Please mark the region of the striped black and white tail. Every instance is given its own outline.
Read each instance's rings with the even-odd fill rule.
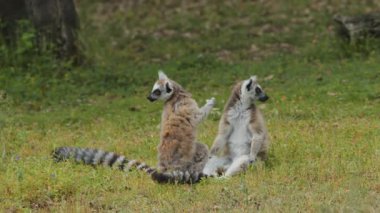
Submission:
[[[202,173],[197,172],[189,173],[188,171],[182,172],[184,171],[173,171],[171,172],[156,172],[151,174],[153,180],[154,180],[159,183],[169,183],[174,184],[178,183],[183,184],[194,184],[200,182],[201,179],[211,177],[206,175]]]
[[[112,152],[109,152],[97,149],[90,148],[68,147],[59,147],[54,150],[52,154],[54,159],[56,162],[63,161],[69,159],[73,159],[77,162],[95,166],[99,165],[103,165],[117,168],[123,171],[128,171],[134,168],[141,170],[149,174],[156,172],[156,169],[153,168],[142,162],[135,160],[128,160],[125,156],[116,154]]]
[[[152,177],[153,180],[159,183],[170,183],[174,184],[178,183],[183,184],[193,184],[199,182],[203,178],[208,177],[202,173],[192,173],[179,171],[167,172],[159,172],[154,168],[149,166],[145,163],[134,160],[128,160],[125,156],[97,149],[90,148],[68,147],[60,147],[55,149],[52,153],[53,157],[56,162],[65,161],[63,160],[73,159],[77,162],[95,166],[99,165],[103,165],[111,167],[114,167],[126,172],[134,168],[143,171]]]

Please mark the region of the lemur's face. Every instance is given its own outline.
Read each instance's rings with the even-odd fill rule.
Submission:
[[[253,100],[258,100],[262,102],[264,102],[269,99],[269,98],[262,89],[261,87],[257,82],[257,78],[256,76],[252,76],[252,77],[244,81],[241,88],[241,94],[242,98],[245,98]]]
[[[169,78],[162,72],[160,71],[158,74],[159,78],[154,85],[152,90],[149,96],[147,97],[149,101],[154,102],[152,101],[160,100],[164,100],[164,101],[170,98],[173,93],[173,88]]]

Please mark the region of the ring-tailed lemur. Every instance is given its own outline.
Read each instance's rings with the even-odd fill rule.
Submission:
[[[219,125],[219,131],[212,148],[211,152],[212,156],[207,163],[202,173],[196,173],[193,177],[192,182],[198,182],[201,178],[216,177],[223,173],[226,177],[234,175],[245,170],[248,165],[256,160],[257,156],[264,160],[267,154],[267,150],[269,145],[268,135],[263,116],[254,103],[257,100],[264,102],[268,97],[257,82],[256,75],[239,83],[235,86],[227,103]],[[162,180],[166,180],[166,182],[174,182],[179,179],[178,176],[172,174],[160,173]],[[216,155],[223,150],[224,152],[219,156]]]
[[[104,164],[112,167],[115,163],[122,170],[129,169],[133,166],[150,174],[155,181],[162,183],[194,183],[199,181],[202,176],[202,171],[208,159],[208,149],[206,145],[196,141],[196,127],[201,121],[205,119],[215,104],[215,98],[209,99],[203,107],[199,109],[195,100],[191,98],[191,94],[187,92],[177,83],[168,78],[163,72],[159,72],[159,79],[154,85],[151,93],[148,97],[149,101],[162,100],[165,102],[162,115],[161,126],[160,143],[158,147],[158,168],[157,170],[135,160],[128,161],[124,156],[120,156],[115,154],[93,149],[70,148],[66,147],[57,148],[54,152],[54,156],[57,161],[69,158],[73,158],[84,163],[93,165]]]
[[[218,134],[210,151],[211,156],[203,171],[205,176],[216,175],[222,171],[225,176],[231,176],[245,170],[248,165],[256,160],[257,156],[265,160],[269,143],[268,135],[263,116],[254,103],[255,99],[264,102],[268,99],[268,97],[257,82],[256,75],[237,84],[234,88],[228,102],[227,102],[219,124]]]
[[[202,108],[199,108],[195,100],[191,98],[191,94],[187,92],[177,83],[169,79],[163,72],[159,72],[159,79],[155,84],[151,93],[148,97],[149,101],[162,100],[165,102],[161,121],[161,128],[160,143],[158,147],[158,170],[162,172],[178,172],[201,173],[208,159],[208,149],[206,145],[196,141],[196,128],[200,122],[206,118],[215,104],[215,98],[210,98]]]

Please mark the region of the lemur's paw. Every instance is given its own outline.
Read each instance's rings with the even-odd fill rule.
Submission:
[[[213,96],[212,98],[206,100],[206,105],[210,106],[214,106],[216,102],[216,100]]]
[[[249,164],[252,164],[256,162],[256,157],[252,156],[250,156],[249,158],[249,162],[248,160]]]

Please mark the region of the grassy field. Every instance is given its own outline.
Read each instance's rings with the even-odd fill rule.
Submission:
[[[379,40],[356,46],[345,45],[335,39],[332,18],[335,13],[352,14],[368,12],[380,6],[376,1],[292,0],[288,1],[196,1],[188,3],[173,0],[159,1],[104,1],[76,0],[81,21],[80,37],[87,60],[81,67],[57,61],[48,54],[35,54],[29,42],[34,33],[26,32],[20,41],[21,45],[13,53],[0,42],[0,211],[56,211],[187,212],[229,211],[236,212],[380,212],[380,55]],[[259,76],[262,86],[271,99],[260,107],[265,115],[272,142],[268,162],[255,164],[246,173],[227,180],[207,179],[196,185],[157,185],[144,174],[133,171],[127,174],[107,168],[93,168],[68,162],[56,164],[51,159],[50,152],[57,146],[95,147],[124,154],[130,158],[143,160],[152,165],[156,165],[156,147],[159,141],[159,125],[162,103],[149,103],[146,98],[154,83],[159,69],[184,86],[200,104],[213,95],[217,100],[217,106],[209,118],[199,127],[199,139],[210,146],[216,134],[221,111],[234,83],[255,74]]]

